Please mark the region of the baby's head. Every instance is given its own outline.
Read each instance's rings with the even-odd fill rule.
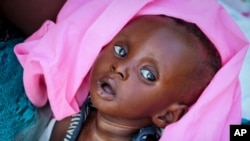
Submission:
[[[91,73],[91,85],[90,90],[92,101],[96,108],[103,114],[115,121],[122,120],[122,123],[133,124],[138,127],[143,127],[150,124],[154,124],[159,127],[164,127],[169,124],[178,120],[198,98],[221,66],[220,56],[214,46],[204,34],[199,29],[196,25],[179,20],[164,16],[141,16],[132,20],[115,36],[111,42],[106,45],[94,63]]]

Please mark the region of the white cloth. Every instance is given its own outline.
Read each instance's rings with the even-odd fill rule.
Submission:
[[[50,139],[51,134],[53,130],[53,128],[56,122],[56,119],[54,118],[52,118],[49,123],[48,125],[42,134],[39,139],[39,141],[49,141]]]

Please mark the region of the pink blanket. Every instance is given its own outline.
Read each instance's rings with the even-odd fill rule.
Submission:
[[[239,79],[238,75],[241,68],[244,57],[249,46],[249,43],[237,26],[223,8],[214,0],[137,0],[133,1],[127,0],[84,0],[68,0],[60,12],[56,24],[50,21],[46,21],[41,28],[24,42],[15,47],[15,52],[24,69],[24,79],[25,89],[30,100],[37,106],[42,106],[49,102],[56,118],[60,119],[73,114],[79,112],[79,107],[88,94],[89,88],[88,73],[96,57],[103,46],[110,41],[129,20],[135,16],[150,14],[164,14],[170,16],[177,17],[197,24],[217,47],[222,57],[223,63],[223,68],[216,75],[212,82],[203,93],[196,104],[192,106],[187,114],[179,121],[165,128],[161,140],[180,141],[186,140],[189,141],[204,141],[229,140],[229,124],[239,124],[241,119],[241,93]]]

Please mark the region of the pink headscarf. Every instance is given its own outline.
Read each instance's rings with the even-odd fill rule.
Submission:
[[[24,69],[24,83],[27,94],[32,103],[38,106],[43,106],[49,101],[54,115],[57,119],[61,119],[75,113],[79,112],[79,107],[86,98],[89,91],[88,73],[95,59],[102,47],[110,41],[133,16],[162,14],[183,19],[190,22],[196,23],[216,46],[222,58],[223,63],[223,67],[216,75],[209,86],[205,90],[197,102],[192,106],[187,114],[179,121],[166,127],[161,138],[162,141],[167,140],[174,141],[193,140],[211,141],[222,140],[229,140],[229,124],[239,124],[241,119],[241,93],[239,79],[238,77],[249,43],[240,30],[227,13],[215,0],[138,0],[134,1],[120,0],[68,0],[60,12],[56,24],[50,21],[46,21],[41,28],[24,42],[15,47],[15,52]]]

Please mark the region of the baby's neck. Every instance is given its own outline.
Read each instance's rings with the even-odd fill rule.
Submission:
[[[112,122],[110,119],[95,111],[91,112],[88,119],[87,120],[85,125],[84,125],[78,140],[86,140],[86,136],[88,140],[99,141],[130,141],[133,139],[132,138],[139,129],[139,128],[134,127],[120,124],[117,123],[112,120]]]

